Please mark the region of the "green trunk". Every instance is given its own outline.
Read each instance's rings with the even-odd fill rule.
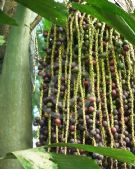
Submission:
[[[32,129],[31,98],[31,85],[30,76],[29,53],[30,29],[31,17],[33,13],[29,10],[19,5],[17,8],[16,15],[15,17],[19,25],[18,27],[12,27],[9,37],[8,41],[7,48],[4,60],[3,70],[2,74],[0,78],[0,156],[3,156],[5,153],[10,152],[17,150],[26,149],[32,146]],[[8,160],[0,162],[0,169],[21,169],[20,164],[15,160]]]

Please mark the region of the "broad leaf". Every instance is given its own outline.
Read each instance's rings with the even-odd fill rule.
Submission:
[[[108,24],[113,27],[120,33],[129,41],[133,44],[135,44],[135,22],[134,18],[130,16],[131,15],[127,13],[122,9],[118,7],[114,4],[110,2],[103,0],[97,1],[99,0],[86,0],[87,2],[86,4],[82,4],[74,3],[71,5],[76,9],[77,9],[81,12],[83,12],[91,15]]]
[[[11,153],[8,154],[3,158],[0,159],[12,159],[17,158],[25,169],[100,169],[100,168],[95,161],[87,157],[78,156],[72,155],[67,155],[52,153],[45,152],[44,148],[33,148],[35,149],[30,149],[26,150],[18,151]]]
[[[32,10],[40,15],[45,18],[46,18],[53,23],[57,24],[58,25],[63,25],[63,27],[66,23],[68,13],[67,10],[66,6],[64,4],[57,2],[56,2],[53,0],[37,0],[39,1],[35,0],[15,0],[20,3],[26,7]]]
[[[0,10],[0,24],[4,24],[13,25],[17,25],[16,21],[12,18],[11,18],[7,15],[4,13],[2,13],[4,12]]]
[[[97,153],[105,156],[113,158],[122,162],[127,162],[125,163],[131,164],[135,166],[135,155],[129,151],[128,150],[120,149],[105,147],[97,147],[89,145],[77,144],[71,144],[60,143],[56,144],[52,144],[45,147],[67,147],[80,149],[85,151]]]

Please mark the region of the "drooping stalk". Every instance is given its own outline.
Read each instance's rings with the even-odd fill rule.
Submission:
[[[124,114],[123,97],[122,99],[122,88],[120,84],[120,81],[118,73],[117,66],[116,57],[114,49],[112,49],[112,54],[114,61],[114,65],[116,76],[116,80],[119,92],[119,96],[120,100],[121,112],[120,110],[121,114],[121,116],[122,128],[121,141],[122,143],[123,138],[123,134],[125,129]],[[111,29],[110,32],[110,44],[113,45],[112,38],[113,29]]]
[[[90,40],[89,47],[89,63],[90,61],[89,70],[89,74],[91,81],[91,89],[92,87],[91,92],[92,96],[96,97],[95,96],[94,85],[94,74],[93,65],[92,50],[94,39],[94,35],[95,31],[93,27],[93,23],[91,21],[90,17],[88,18],[89,20],[89,42]],[[93,130],[95,130],[96,126],[96,109],[93,113]],[[94,107],[95,109],[95,105],[94,103]]]
[[[70,85],[71,81],[71,68],[73,53],[72,49],[73,41],[73,25],[74,17],[72,17],[70,23],[69,22],[70,26],[69,24],[70,28],[70,32],[69,47],[69,57],[70,55],[69,62],[69,69],[67,83],[67,117],[66,126],[65,139],[65,143],[69,142],[68,141],[69,124],[70,110],[70,92],[71,86],[70,88],[71,83]],[[66,154],[67,150],[65,147],[65,152]]]
[[[60,96],[61,80],[62,74],[62,56],[63,46],[60,46],[59,51],[59,65],[58,78],[58,90],[56,100],[56,109],[55,107],[56,114],[59,114],[58,109],[59,100]],[[60,142],[58,140],[58,126],[56,126],[56,143]]]
[[[83,72],[82,67],[83,66],[81,61],[82,53],[82,44],[84,35],[84,31],[82,25],[85,15],[84,13],[82,17],[81,18],[79,26],[77,22],[78,17],[77,19],[78,16],[76,14],[76,26],[78,34],[78,59],[79,71],[79,75],[78,73],[79,77],[80,91],[82,100],[82,104],[83,118],[83,123],[85,131],[84,129],[83,133],[83,144],[85,144],[85,136],[87,132],[86,118],[85,113],[85,94],[82,84],[82,70]],[[80,29],[79,31],[79,27],[80,25]]]
[[[134,123],[134,97],[133,92],[131,88],[130,81],[131,83],[131,72],[132,68],[131,70],[130,59],[130,52],[128,52],[126,56],[127,68],[127,79],[128,85],[129,93],[131,100],[131,108],[130,121],[131,125],[132,137],[132,143],[135,144],[135,138]]]
[[[99,48],[98,49],[98,44],[99,38],[98,40],[99,30],[97,30],[95,37],[95,48],[96,62],[96,66],[97,80],[97,98],[99,101],[99,106],[98,110],[100,111],[99,117],[101,129],[101,132],[103,145],[106,145],[105,132],[105,130],[102,124],[103,114],[101,108],[101,104],[100,99],[101,101],[100,94],[100,86],[101,80],[100,73],[99,58],[98,52]]]
[[[107,122],[109,134],[111,138],[111,147],[113,147],[113,142],[114,144],[113,137],[113,136],[111,132],[110,121],[108,111],[107,105],[106,90],[106,86],[105,71],[105,67],[104,58],[101,58],[101,63],[100,61],[101,65],[102,77],[103,92],[104,106],[105,114],[106,112]],[[103,24],[101,31],[101,37],[100,41],[101,53],[105,52],[103,50],[103,33],[105,29],[105,24]]]
[[[75,125],[74,138],[76,144],[77,142],[77,130],[78,118],[77,105],[77,95],[79,87],[79,73],[77,77],[77,78],[74,83],[74,99],[75,97],[74,105],[75,119]],[[77,152],[79,154],[80,154],[78,149]]]
[[[56,46],[56,38],[57,40],[56,35],[56,30],[57,32],[56,27],[56,25],[54,25],[54,38],[52,50],[51,57],[51,73],[53,77],[54,75],[54,54]]]

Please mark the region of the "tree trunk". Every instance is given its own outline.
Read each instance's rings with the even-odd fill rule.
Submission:
[[[29,10],[25,8],[20,5],[18,5],[15,18],[18,23],[19,27],[12,27],[9,37],[6,52],[4,59],[2,75],[0,77],[0,156],[6,155],[5,153],[28,148],[32,147],[32,128],[31,93],[30,69],[29,58],[29,52],[30,30],[31,15],[34,13]],[[20,169],[21,167],[19,163],[15,160],[6,160],[4,161],[0,161],[0,169]]]

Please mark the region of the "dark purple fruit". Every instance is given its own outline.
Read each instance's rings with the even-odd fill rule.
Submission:
[[[88,80],[84,80],[83,83],[84,86],[87,87],[89,86],[89,81]]]
[[[112,72],[116,71],[115,70],[114,66],[110,66],[110,71]]]
[[[124,45],[123,47],[124,51],[127,51],[125,52],[129,51],[129,46],[128,45]]]
[[[93,120],[91,119],[89,119],[88,118],[87,123],[92,125],[93,124]]]
[[[48,36],[48,32],[46,31],[43,32],[43,37],[46,38]]]
[[[39,147],[43,145],[39,142],[36,142],[36,147]]]

